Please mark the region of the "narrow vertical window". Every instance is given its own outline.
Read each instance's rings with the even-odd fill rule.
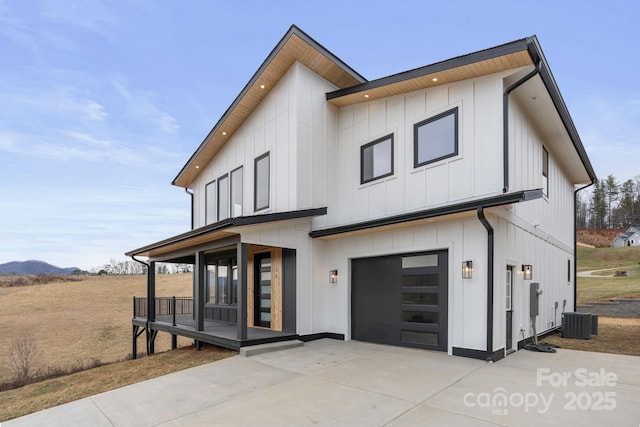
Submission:
[[[567,260],[567,282],[571,282],[571,260]]]
[[[217,287],[217,304],[229,304],[229,279],[228,275],[229,269],[228,263],[225,259],[225,261],[218,261]]]
[[[269,208],[270,190],[270,154],[268,152],[255,159],[254,190],[254,210],[257,211]]]
[[[549,163],[549,154],[546,148],[543,147],[542,167],[543,187],[543,193],[545,197],[549,197],[549,181],[548,177]]]
[[[229,179],[228,175],[224,175],[218,179],[218,197],[217,201],[218,211],[218,221],[220,221],[229,218]]]
[[[458,154],[458,107],[437,115],[414,125],[414,167],[418,167],[430,163],[454,156]]]
[[[216,186],[216,181],[214,180],[207,184],[205,190],[205,218],[206,224],[214,223],[217,219],[217,209]]]
[[[216,269],[216,264],[207,265],[207,302],[211,303],[215,303],[216,293],[216,282],[217,278]]]
[[[393,174],[393,134],[391,134],[364,145],[361,148],[361,184],[385,177]]]
[[[244,168],[240,167],[231,172],[231,215],[233,218],[242,216],[243,212],[243,169]]]

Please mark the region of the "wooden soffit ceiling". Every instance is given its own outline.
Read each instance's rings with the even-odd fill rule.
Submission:
[[[174,180],[172,184],[185,188],[189,188],[202,170],[232,136],[288,70],[297,61],[301,63],[339,88],[349,87],[362,83],[366,80],[328,51],[314,41],[303,32],[294,26],[285,36],[268,57],[212,130],[201,145]]]
[[[409,72],[396,75],[362,84],[358,89],[344,95],[329,98],[329,102],[336,106],[341,107],[410,92],[427,88],[451,83],[533,64],[530,54],[526,49],[520,51],[468,64],[447,68],[439,67],[438,64],[421,69],[422,73],[413,72],[418,75],[412,78]]]

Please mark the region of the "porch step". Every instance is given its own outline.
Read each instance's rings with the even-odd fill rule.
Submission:
[[[283,341],[250,346],[242,347],[240,349],[240,355],[246,357],[282,350],[303,346],[305,344],[299,340],[291,340],[289,341]]]

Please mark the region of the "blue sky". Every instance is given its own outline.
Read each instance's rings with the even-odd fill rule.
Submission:
[[[97,0],[0,0],[0,263],[37,258],[63,267],[76,266],[87,269],[108,263],[110,258],[124,259],[124,252],[190,229],[189,196],[169,183],[292,23],[295,24],[367,78],[374,79],[536,34],[544,51],[598,176],[614,175],[622,181],[640,174],[640,87],[638,80],[639,7],[635,1],[446,1],[311,1]]]

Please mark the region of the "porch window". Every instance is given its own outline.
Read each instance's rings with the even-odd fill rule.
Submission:
[[[218,179],[218,200],[218,221],[221,221],[225,219],[229,218],[229,178],[227,173]]]
[[[216,294],[215,290],[216,278],[217,277],[216,272],[216,265],[207,265],[207,290],[206,301],[209,303],[216,303]]]
[[[543,147],[542,166],[542,176],[543,184],[542,182],[543,194],[547,198],[549,194],[549,182],[548,178],[549,160],[549,154],[546,148]]]
[[[394,141],[393,134],[391,134],[361,146],[361,184],[365,183],[394,174],[393,167],[394,160],[393,155]]]
[[[454,156],[458,154],[458,109],[457,107],[420,122],[414,125],[414,167],[418,167],[423,165]]]
[[[205,210],[206,224],[209,224],[215,222],[217,218],[217,209],[216,186],[216,181],[214,180],[207,184],[206,183],[205,194]]]
[[[231,215],[233,218],[242,216],[243,212],[243,170],[242,166],[231,172],[231,185],[230,189],[231,195]]]
[[[233,258],[223,258],[225,259],[211,260],[207,266],[207,290],[206,301],[211,304],[226,305],[233,305],[237,304],[237,288],[238,272],[237,259]]]
[[[254,210],[257,211],[269,208],[270,190],[270,153],[268,152],[255,159],[254,188]]]

